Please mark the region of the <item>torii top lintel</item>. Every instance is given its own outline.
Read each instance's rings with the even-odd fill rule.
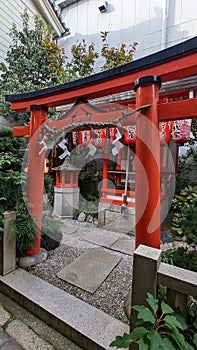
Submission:
[[[197,74],[197,37],[195,37],[179,44],[150,55],[119,67],[103,72],[78,80],[53,87],[21,94],[6,95],[6,101],[11,102],[11,108],[19,112],[25,111],[29,111],[30,106],[36,104],[43,105],[47,107],[54,107],[75,102],[77,98],[82,97],[89,99],[96,98],[133,89],[134,81],[139,78],[148,75],[154,75],[159,76],[163,82],[179,79]]]

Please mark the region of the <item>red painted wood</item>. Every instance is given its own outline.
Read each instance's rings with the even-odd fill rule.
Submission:
[[[40,156],[39,153],[41,146],[38,145],[38,140],[39,130],[40,126],[46,121],[46,110],[41,110],[33,109],[31,112],[30,137],[29,145],[28,166],[28,178],[27,189],[28,203],[30,204],[29,211],[35,221],[37,228],[35,232],[36,236],[35,240],[32,243],[32,247],[26,250],[26,255],[32,256],[40,252],[40,242],[41,240],[40,235],[42,223],[42,206],[43,200],[44,178],[44,166],[45,152],[44,150]]]
[[[29,136],[30,132],[30,127],[28,124],[27,126],[23,126],[13,127],[13,136],[16,137],[25,136]]]
[[[131,90],[133,88],[135,80],[141,77],[149,75],[156,75],[160,76],[163,82],[179,79],[197,74],[197,52],[185,56],[176,58],[151,67],[139,69],[138,71],[130,72],[124,75],[114,76],[94,84],[93,83],[73,89],[67,89],[64,91],[58,92],[54,94],[38,97],[20,101],[15,101],[11,103],[11,108],[17,111],[28,111],[31,104],[41,104],[49,107],[53,107],[75,102],[77,98],[82,96],[87,99],[91,99]]]
[[[176,120],[197,118],[197,98],[193,98],[191,99],[183,100],[170,102],[158,104],[158,111],[159,115],[158,117],[159,121],[169,121]]]
[[[157,83],[149,83],[139,86],[136,91],[136,106],[140,106],[146,104],[151,104],[151,108],[139,114],[136,119],[136,182],[135,191],[136,195],[135,199],[136,217],[136,249],[140,243],[141,244],[160,249],[160,141],[158,127],[158,87]]]

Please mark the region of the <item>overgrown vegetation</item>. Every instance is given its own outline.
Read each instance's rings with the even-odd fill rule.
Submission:
[[[197,149],[196,145],[191,145],[187,150],[187,152],[183,155],[178,158],[178,170],[176,176],[176,194],[179,194],[182,189],[189,186],[195,186],[196,184],[197,164]],[[197,131],[196,134],[197,136]]]
[[[84,39],[83,38],[81,43],[77,43],[71,47],[71,52],[72,56],[70,61],[66,63],[66,69],[67,77],[68,81],[70,81],[85,77],[90,75],[94,73],[94,68],[95,62],[99,55],[95,50],[95,44],[93,43],[88,46],[87,45]]]
[[[45,248],[48,251],[52,250],[58,247],[60,243],[62,238],[62,234],[61,230],[62,226],[63,225],[61,220],[56,216],[55,215],[51,215],[50,217],[47,216],[43,218],[42,228],[41,239],[41,247]]]
[[[21,16],[22,20],[22,30],[18,30],[15,24],[13,24],[10,36],[12,40],[12,44],[7,53],[6,64],[0,63],[0,70],[1,74],[0,79],[0,114],[8,118],[20,119],[24,122],[29,121],[29,114],[17,113],[10,109],[10,104],[6,102],[4,96],[10,93],[21,93],[56,85],[65,82],[66,78],[66,72],[63,67],[64,62],[66,57],[63,49],[60,48],[52,38],[52,32],[51,28],[45,25],[39,16],[34,16],[34,29],[30,27],[28,14],[26,10]]]
[[[197,272],[197,250],[195,249],[188,250],[188,249],[183,247],[179,247],[177,248],[172,248],[162,253],[162,261],[169,264],[174,265],[179,267]]]
[[[140,350],[156,350],[160,349],[167,350],[195,350],[197,345],[197,323],[193,321],[192,326],[187,324],[180,310],[174,310],[169,305],[164,302],[154,298],[151,293],[147,293],[147,297],[146,300],[149,306],[139,305],[134,306],[133,308],[137,313],[137,318],[138,320],[134,328],[129,335],[125,332],[123,336],[117,336],[115,341],[111,342],[110,346],[120,348],[128,348],[134,344],[138,344]]]
[[[176,211],[172,220],[173,224],[172,229],[182,236],[182,234],[186,235],[187,241],[189,244],[192,243],[196,244],[197,242],[197,238],[195,238],[197,231],[197,186],[188,186],[181,190],[179,194],[175,195],[175,196],[172,202],[172,206],[175,211],[176,209]]]
[[[125,43],[121,43],[119,47],[110,46],[107,40],[107,37],[109,33],[110,32],[104,31],[101,32],[101,37],[103,44],[101,51],[101,55],[104,59],[105,61],[101,69],[103,71],[116,67],[117,67],[130,62],[133,60],[135,52],[136,52],[137,42],[132,43],[128,50]]]

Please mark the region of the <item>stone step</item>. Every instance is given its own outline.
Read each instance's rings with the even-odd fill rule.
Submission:
[[[110,350],[109,344],[114,340],[117,335],[121,335],[125,332],[129,332],[129,326],[98,309],[71,295],[60,289],[37,277],[30,274],[22,269],[18,268],[13,272],[5,276],[0,276],[0,288],[2,292],[23,306],[42,320],[61,333],[86,350]]]

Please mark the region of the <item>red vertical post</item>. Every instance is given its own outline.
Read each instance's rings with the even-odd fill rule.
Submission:
[[[156,76],[147,76],[137,79],[134,85],[134,88],[136,92],[136,107],[150,104],[150,108],[143,110],[143,114],[139,113],[136,119],[136,249],[140,243],[141,244],[160,249],[160,143],[158,123],[158,103],[159,95],[158,91],[161,84],[160,78]]]
[[[38,140],[40,126],[46,121],[47,111],[47,107],[40,105],[33,105],[29,107],[31,112],[30,127],[30,139],[29,144],[28,167],[28,173],[27,192],[28,202],[30,206],[29,211],[35,221],[36,227],[35,233],[36,237],[32,243],[32,247],[26,250],[26,255],[31,256],[39,253],[40,249],[42,218],[43,193],[44,185],[44,168],[45,150],[40,152],[44,145],[39,145]]]

